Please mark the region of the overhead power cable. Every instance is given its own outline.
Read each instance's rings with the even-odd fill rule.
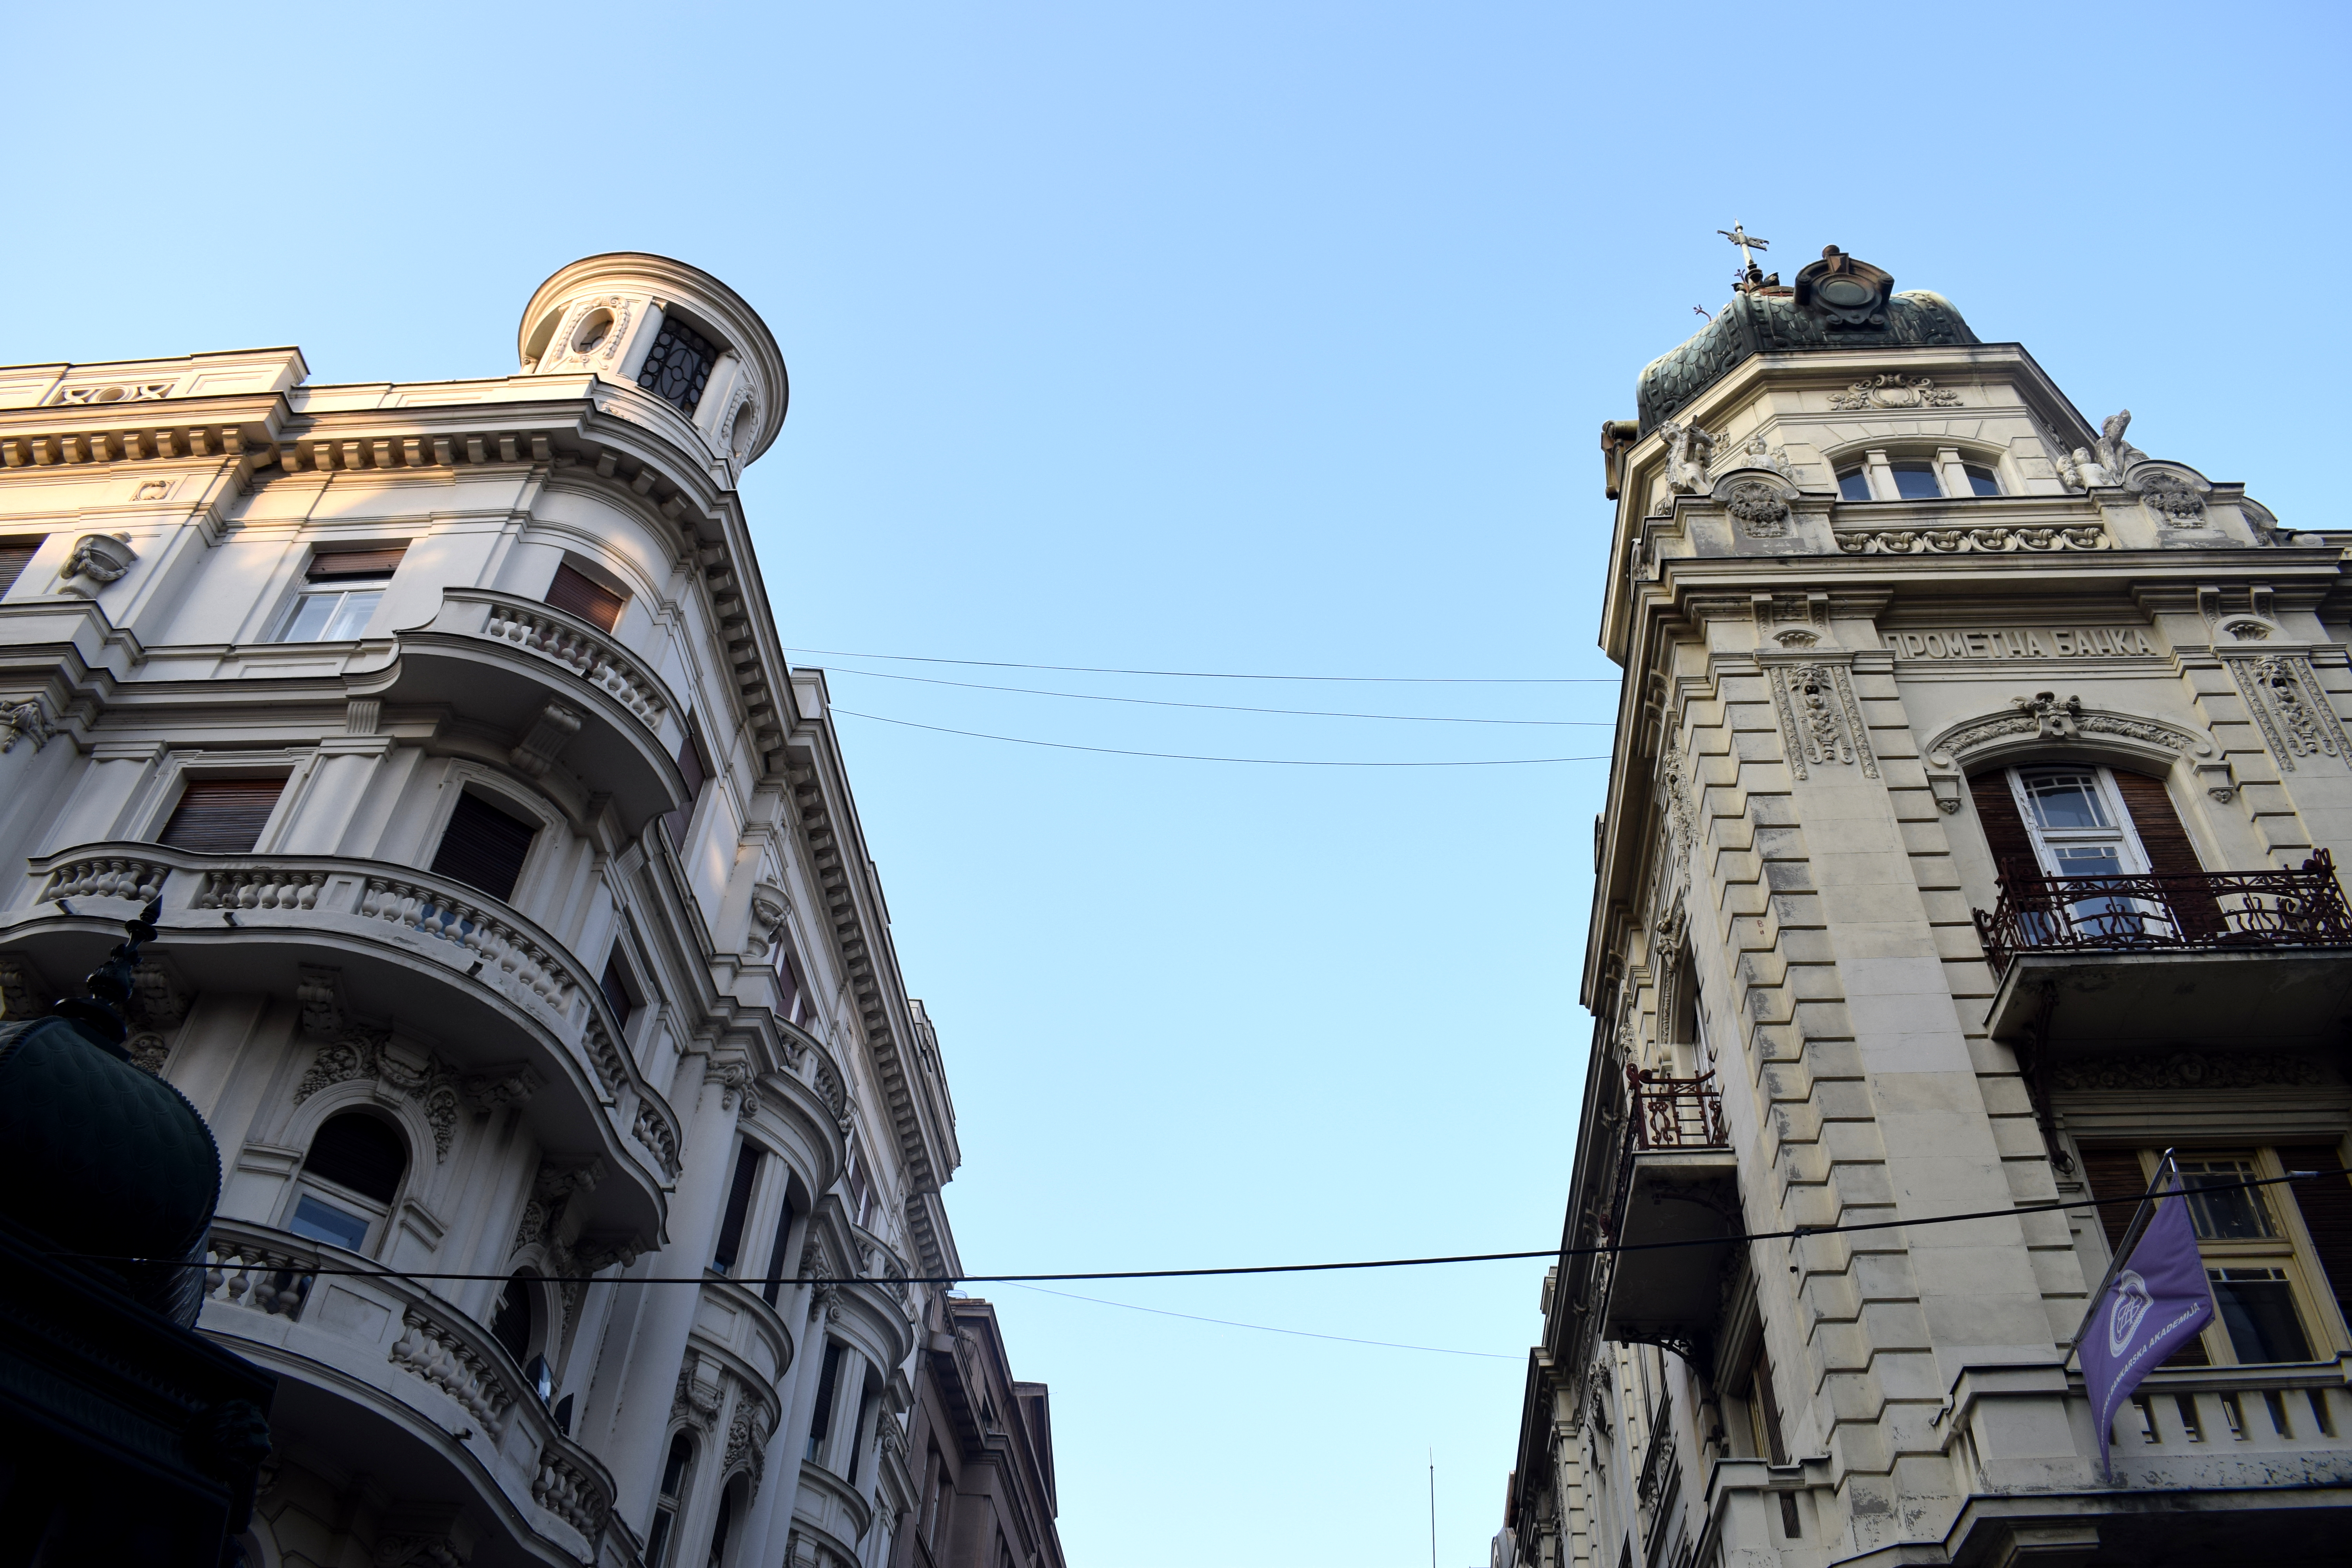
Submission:
[[[1088,667],[939,658],[787,647],[783,651],[829,657],[845,657],[900,662],[917,662],[984,668],[1136,676],[1252,680],[1415,684],[1620,684],[1622,677],[1563,678],[1491,678],[1302,675],[1174,670]]]
[[[1413,768],[1508,766],[1610,760],[1608,754],[1581,757],[1491,759],[1459,761],[1390,761],[1285,759],[1165,752],[1096,746],[995,734],[922,723],[834,707],[832,712],[909,728],[1024,745],[1108,754],[1174,760],[1308,767],[1372,767]]]
[[[1030,1284],[1018,1284],[1016,1288],[1064,1299],[1217,1325],[1376,1347],[1517,1362],[1525,1359],[1524,1354],[1506,1354],[1383,1342],[1220,1319],[1055,1290]]]
[[[1545,727],[1614,727],[1615,720],[1566,721],[1448,716],[1404,715],[1308,710],[1295,710],[1192,702],[1096,693],[1077,693],[963,681],[833,666],[826,668],[831,673],[975,689],[1149,706],[1286,716],[1305,716],[1380,721]]]
[[[831,1276],[782,1277],[776,1284],[908,1284],[955,1285],[1200,1278],[1325,1272],[1610,1255],[1864,1233],[2140,1203],[2149,1194],[2137,1191],[2127,1195],[2055,1201],[1954,1214],[1854,1223],[1842,1223],[1643,1243],[1612,1243],[1516,1251],[1349,1261],[1150,1269],[1045,1272],[996,1275],[909,1276],[844,1280]],[[374,1277],[411,1280],[505,1281],[508,1273],[411,1271],[376,1266],[359,1268],[325,1267],[253,1270],[325,1277]],[[2281,1176],[2199,1184],[2186,1192],[2188,1196],[2352,1174],[2352,1166],[2296,1170]],[[61,1252],[44,1254],[56,1259],[200,1268],[228,1268],[224,1262]],[[703,1284],[712,1276],[698,1274],[608,1279],[601,1282],[634,1284]],[[599,1283],[594,1275],[534,1275],[550,1283]]]

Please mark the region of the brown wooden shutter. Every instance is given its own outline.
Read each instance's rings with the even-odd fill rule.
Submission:
[[[2290,1187],[2318,1259],[2347,1324],[2352,1324],[2352,1179],[2338,1173],[2294,1184]],[[2334,1144],[2281,1147],[2276,1151],[2286,1170],[2333,1170],[2346,1163],[2339,1146]]]
[[[320,552],[315,554],[305,575],[313,582],[357,578],[388,577],[394,573],[404,555],[405,543],[385,546]]]
[[[626,601],[566,563],[559,566],[544,599],[552,607],[572,614],[608,632],[612,631]]]
[[[2105,1200],[2136,1200],[2145,1195],[2148,1184],[2137,1150],[2092,1148],[2082,1150],[2082,1172],[2094,1197]],[[2132,1201],[2104,1201],[2096,1210],[2112,1254],[2119,1249],[2138,1205]],[[2190,1339],[2161,1364],[2167,1366],[2206,1365],[2210,1362],[2200,1340]],[[2086,1311],[2096,1303],[2085,1303]]]
[[[537,828],[467,792],[459,795],[431,868],[436,874],[447,876],[499,900],[509,900]]]
[[[1969,782],[1976,811],[1999,875],[2008,880],[2033,879],[2043,875],[2026,826],[2017,806],[2008,769],[1995,769],[1972,776]]]
[[[262,779],[193,780],[186,784],[179,803],[158,838],[163,845],[200,853],[245,854],[253,850],[284,786],[283,778]]]
[[[2182,879],[2165,889],[2166,900],[2172,908],[2186,936],[2211,936],[2225,928],[2221,907],[2200,881],[2205,871],[2170,800],[2163,780],[2150,775],[2115,768],[2113,775],[2131,817],[2135,832],[2148,858],[2151,875]]]
[[[41,540],[35,539],[28,541],[20,540],[0,542],[0,595],[4,595],[11,588],[40,547]]]

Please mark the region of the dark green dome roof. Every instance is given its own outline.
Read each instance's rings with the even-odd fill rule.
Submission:
[[[60,1252],[106,1259],[150,1259],[151,1264],[101,1263],[135,1298],[184,1324],[192,1323],[204,1295],[203,1270],[183,1263],[199,1259],[220,1191],[218,1149],[201,1114],[177,1089],[131,1065],[121,1051],[122,1022],[99,1001],[64,1001],[45,1016],[0,1024],[0,1216],[47,1239]],[[116,950],[126,983],[134,946]],[[104,997],[110,976],[101,969],[91,986]]]
[[[1893,275],[1831,248],[1798,274],[1794,288],[1762,287],[1738,293],[1697,334],[1644,368],[1637,383],[1639,429],[1645,436],[1752,355],[1762,353],[1877,349],[1892,346],[1975,344],[1979,340],[1949,300],[1928,291],[1892,292]]]

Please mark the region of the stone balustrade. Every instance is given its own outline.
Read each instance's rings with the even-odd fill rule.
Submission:
[[[561,1054],[571,1058],[619,1144],[630,1150],[657,1183],[674,1180],[680,1171],[680,1130],[674,1111],[644,1083],[618,1042],[620,1033],[592,973],[561,942],[519,912],[447,878],[403,867],[341,857],[200,855],[152,844],[86,845],[31,862],[40,898],[163,899],[163,925],[231,923],[254,941],[273,928],[346,944],[352,938],[396,950],[403,968],[426,959],[426,976],[499,998]]]
[[[537,1507],[579,1539],[543,1527],[539,1533],[573,1561],[606,1561],[631,1556],[623,1543],[606,1541],[615,1492],[611,1476],[593,1456],[562,1434],[519,1370],[482,1327],[419,1283],[388,1271],[373,1272],[365,1258],[245,1221],[215,1219],[207,1248],[207,1296],[199,1328],[267,1366],[290,1356],[335,1368],[340,1384],[359,1397],[397,1402],[424,1415],[428,1426],[455,1431],[463,1426],[432,1406],[443,1394],[463,1411],[478,1433],[476,1455],[526,1520]]]
[[[77,897],[118,898],[144,903],[159,896],[171,868],[155,860],[120,855],[105,855],[71,858],[55,867],[40,897],[47,901]]]
[[[481,635],[517,645],[557,663],[612,697],[650,731],[658,731],[669,706],[650,669],[605,635],[585,622],[545,605],[501,595],[452,593],[451,598],[481,599],[487,606]]]

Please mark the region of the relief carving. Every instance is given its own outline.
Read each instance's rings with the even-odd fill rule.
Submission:
[[[2301,655],[2277,654],[2251,658],[2234,656],[2224,659],[2281,769],[2294,772],[2294,758],[2323,754],[2343,758],[2352,749],[2308,659]]]
[[[1911,409],[1960,406],[1961,400],[1957,391],[1937,387],[1931,377],[1906,377],[1888,372],[1852,384],[1847,391],[1831,397],[1832,409],[1853,411],[1868,409]]]
[[[1880,775],[1867,745],[1862,715],[1844,666],[1809,664],[1793,667],[1773,666],[1769,671],[1792,773],[1799,781],[1808,777],[1808,766],[1861,764],[1864,776],[1874,779]]]
[[[1750,538],[1784,538],[1790,531],[1790,507],[1771,486],[1759,480],[1744,480],[1733,485],[1726,497],[1726,509],[1740,524],[1744,534]]]

